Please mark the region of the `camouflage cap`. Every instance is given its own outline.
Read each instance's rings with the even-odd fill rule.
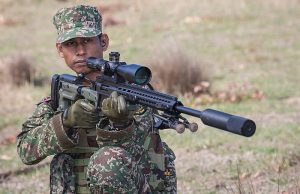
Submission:
[[[102,18],[100,13],[96,7],[89,6],[83,5],[78,5],[73,7],[65,8],[60,9],[53,17],[53,23],[56,27],[58,36],[57,39],[57,43],[61,43],[73,38],[78,37],[93,37],[99,35],[102,31]]]

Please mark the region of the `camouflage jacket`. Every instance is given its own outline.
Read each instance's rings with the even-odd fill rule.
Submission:
[[[97,133],[82,134],[82,131],[68,131],[67,133],[62,124],[61,117],[61,113],[53,111],[49,103],[49,100],[44,100],[38,104],[37,107],[31,117],[22,124],[22,132],[18,135],[17,150],[20,157],[23,163],[31,165],[39,162],[48,156],[53,155],[57,155],[63,153],[74,153],[74,150],[79,147],[90,147],[96,149],[100,146],[97,142]],[[159,134],[152,129],[153,125],[153,120],[151,111],[146,111],[143,115],[135,116],[135,121],[133,125],[132,143],[128,147],[126,142],[121,142],[121,146],[130,148],[129,152],[134,156],[132,157],[141,163],[143,171],[149,182],[152,190],[161,189],[161,182],[164,182],[164,187],[168,188],[173,191],[172,193],[176,193],[176,177],[174,164],[175,156],[172,150],[164,143],[160,139]],[[167,171],[167,179],[165,176]],[[170,172],[173,173],[170,177]],[[81,135],[85,136],[83,139]]]

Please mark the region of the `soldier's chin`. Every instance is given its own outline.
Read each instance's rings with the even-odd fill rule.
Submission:
[[[79,68],[75,69],[75,72],[78,74],[89,74],[91,71],[91,69],[84,67],[86,68]]]

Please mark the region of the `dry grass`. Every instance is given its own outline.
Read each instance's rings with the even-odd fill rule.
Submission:
[[[15,55],[10,56],[3,59],[0,59],[0,81],[1,81],[7,85],[17,86],[18,87],[30,84],[37,86],[41,86],[48,82],[48,81],[36,67],[35,63],[34,65],[34,60],[27,56],[19,54],[15,54]]]
[[[216,185],[216,189],[218,189],[221,193],[236,194],[246,194],[267,193],[260,186],[262,184],[268,184],[264,181],[261,181],[265,178],[269,179],[270,189],[268,193],[273,193],[290,194],[294,193],[297,194],[300,190],[298,173],[300,165],[300,156],[291,154],[293,155],[287,157],[283,156],[276,155],[271,158],[269,163],[266,163],[266,169],[257,171],[254,171],[244,166],[238,161],[234,162],[236,166],[234,167],[230,166],[231,170],[233,167],[234,173],[230,178],[232,180],[230,184],[228,180],[227,184],[222,183]],[[289,183],[289,187],[285,186]]]
[[[36,66],[33,59],[25,55],[15,54],[10,56],[0,59],[0,80],[2,84],[1,86],[0,105],[1,103],[0,116],[0,124],[1,128],[3,128],[10,124],[14,123],[23,115],[28,113],[28,111],[32,111],[34,107],[34,103],[42,97],[36,97],[35,94],[39,89],[43,90],[43,87],[38,88],[35,86],[43,86],[47,83],[50,83],[48,79],[43,74]]]
[[[30,90],[34,90],[34,88],[30,86],[23,87],[19,88],[9,85],[3,85],[1,88],[1,93],[6,95],[0,95],[0,104],[1,102],[0,116],[6,118],[12,117],[13,115],[15,119],[17,115],[20,115],[28,112],[28,111],[33,109],[34,105],[34,98],[32,94],[31,95]]]
[[[151,68],[153,75],[152,83],[155,89],[169,93],[173,94],[177,94],[195,93],[195,87],[200,88],[199,87],[204,85],[203,83],[209,81],[209,75],[205,73],[208,67],[193,58],[187,55],[176,43],[172,42],[166,44],[165,47],[161,47],[153,56],[154,56],[146,62]],[[205,92],[208,92],[209,84],[206,88],[204,86]]]
[[[97,8],[100,12],[102,14],[103,24],[104,27],[120,25],[123,25],[127,23],[125,21],[120,19],[116,19],[113,15],[117,12],[121,11],[127,8],[124,4],[118,3],[114,3],[116,4],[100,4]]]
[[[33,82],[35,76],[36,70],[31,62],[32,60],[24,56],[20,55],[21,56],[12,57],[9,59],[8,64],[9,68],[8,71],[8,75],[10,78],[13,85],[20,86],[28,83],[29,84]]]
[[[6,18],[6,17],[0,14],[0,25],[8,26],[12,26],[17,24],[21,22],[19,21],[18,21],[15,19],[10,18]]]

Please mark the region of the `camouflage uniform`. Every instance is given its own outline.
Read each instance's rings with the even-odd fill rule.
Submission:
[[[58,35],[57,39],[57,43],[61,43],[75,37],[93,37],[98,35],[102,33],[102,16],[95,7],[87,6],[79,5],[81,6],[77,6],[69,8],[63,8],[58,11],[53,18],[53,23],[57,29]]]
[[[20,157],[25,164],[36,164],[45,158],[50,155],[55,155],[50,166],[50,193],[167,193],[176,193],[176,176],[174,162],[175,156],[171,149],[164,143],[161,140],[157,131],[153,129],[153,121],[151,109],[145,111],[142,115],[136,115],[132,124],[125,129],[119,130],[112,127],[107,120],[103,117],[95,129],[64,129],[62,122],[62,113],[58,111],[54,111],[50,105],[51,99],[47,98],[38,104],[36,109],[33,114],[22,126],[22,131],[18,136],[18,141],[17,150]],[[58,31],[58,37],[57,42],[63,42],[71,38],[78,37],[92,37],[98,35],[102,32],[101,25],[101,16],[94,7],[86,6],[76,6],[76,7],[60,9],[54,17],[54,23]]]

